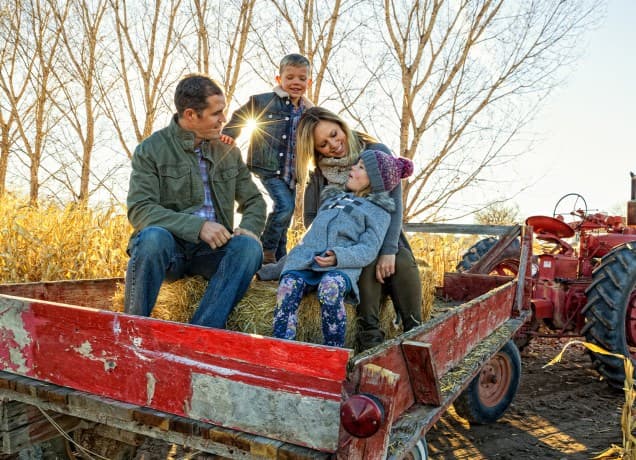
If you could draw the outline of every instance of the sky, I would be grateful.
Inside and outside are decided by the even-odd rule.
[[[532,151],[515,167],[531,185],[512,200],[519,206],[521,216],[551,215],[559,198],[567,193],[579,193],[584,197],[589,210],[625,214],[626,203],[631,197],[630,171],[636,172],[636,0],[609,0],[607,15],[598,28],[588,33],[583,53],[566,82],[553,93],[531,127],[539,133],[540,140]]]

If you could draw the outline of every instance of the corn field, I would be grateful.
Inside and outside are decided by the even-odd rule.
[[[113,207],[100,211],[79,207],[71,203],[63,207],[52,203],[41,203],[36,206],[28,206],[28,200],[5,194],[0,205],[0,283],[102,278],[124,276],[127,260],[126,248],[131,229],[123,210]]]
[[[40,203],[36,206],[29,205],[27,200],[6,193],[0,205],[0,283],[124,277],[128,259],[126,247],[132,230],[128,222],[123,208],[115,206],[101,210],[90,209],[71,204],[63,206],[56,203]],[[409,240],[417,260],[428,264],[434,274],[436,282],[441,282],[444,271],[453,271],[456,264],[468,247],[474,243],[474,238],[461,238],[449,235],[409,234]],[[289,231],[289,244],[293,245],[298,241],[302,233],[300,226],[296,225]]]

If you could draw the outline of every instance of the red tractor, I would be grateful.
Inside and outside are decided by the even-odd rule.
[[[589,213],[584,198],[578,194],[567,194],[558,201],[552,216],[531,216],[525,222],[532,227],[535,240],[535,254],[532,259],[532,300],[533,318],[516,340],[519,346],[525,346],[533,336],[539,335],[539,325],[544,324],[542,336],[581,336],[609,351],[631,357],[636,363],[636,178],[632,174],[632,200],[628,204],[628,219],[597,213]],[[497,239],[492,237],[480,241],[470,248],[457,267],[458,271],[516,276],[519,266],[519,240],[504,237]],[[612,385],[622,387],[624,379],[623,361],[611,356],[593,354],[592,359],[596,368]],[[566,212],[560,212],[561,205],[572,200],[574,205]]]

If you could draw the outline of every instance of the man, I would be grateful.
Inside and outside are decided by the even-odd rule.
[[[209,327],[224,328],[229,315],[246,291],[254,274],[262,264],[262,249],[258,240],[265,223],[266,204],[241,157],[239,149],[218,141],[225,119],[226,100],[222,90],[214,80],[202,75],[188,75],[177,84],[174,101],[177,111],[169,126],[152,134],[137,147],[133,156],[127,203],[129,220],[135,229],[128,246],[130,257],[126,275],[125,312],[149,317],[164,279],[175,280],[187,275],[199,274],[210,281],[191,323]],[[238,228],[233,225],[235,201],[242,218]]]

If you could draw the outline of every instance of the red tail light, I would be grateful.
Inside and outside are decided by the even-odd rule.
[[[344,402],[341,408],[341,421],[342,425],[347,432],[353,436],[360,438],[370,437],[377,432],[384,421],[385,414],[382,403],[375,396],[364,394],[357,394],[352,396]]]

